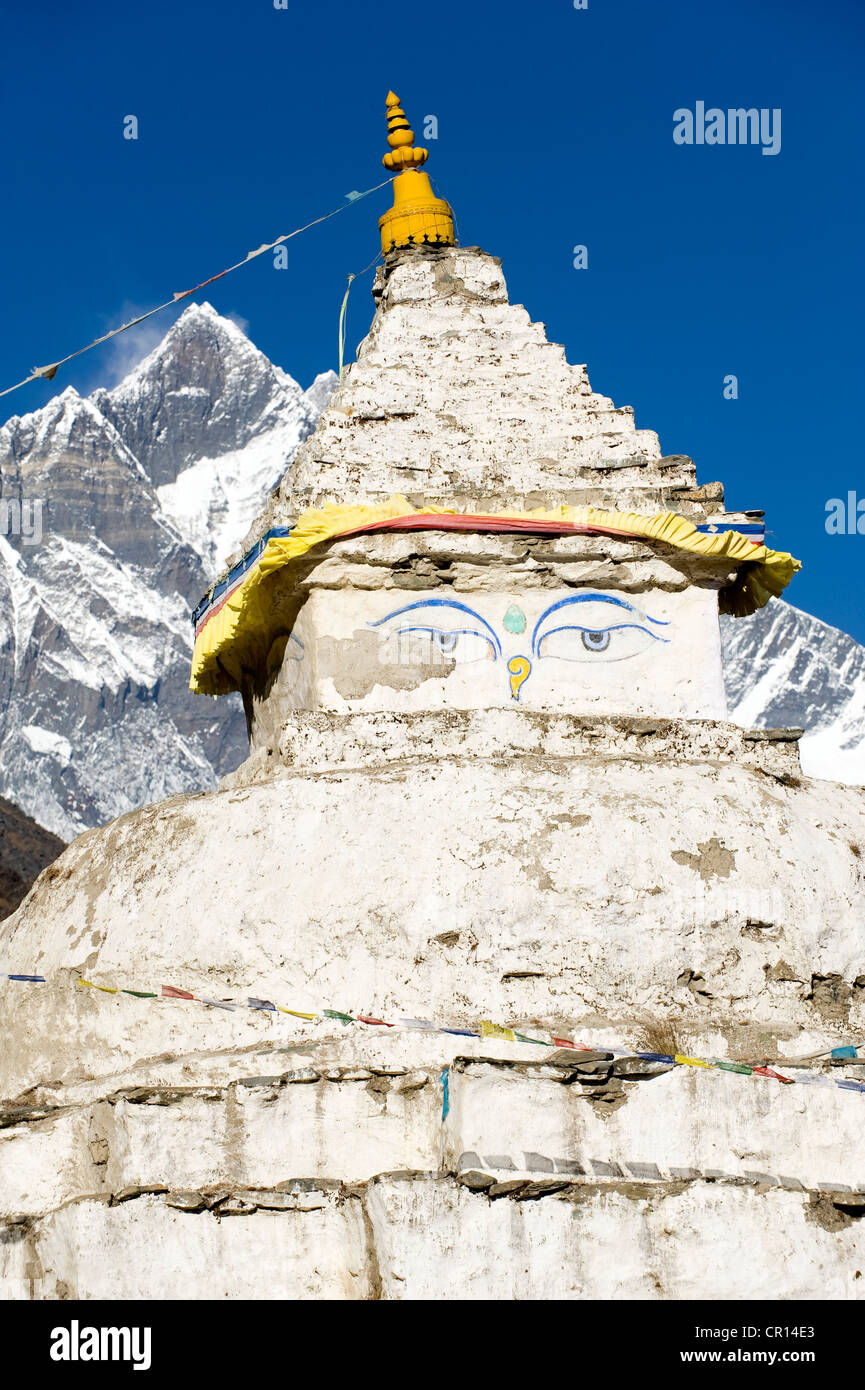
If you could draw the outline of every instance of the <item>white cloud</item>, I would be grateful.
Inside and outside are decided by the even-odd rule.
[[[178,315],[178,310],[172,307],[112,339],[106,344],[94,350],[93,375],[89,390],[102,386],[109,389],[118,383],[146,356],[160,343]],[[127,302],[107,323],[104,331],[109,331],[147,311],[151,306],[141,306]]]

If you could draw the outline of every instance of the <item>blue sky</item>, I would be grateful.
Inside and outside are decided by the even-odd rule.
[[[420,134],[424,115],[439,118],[427,171],[456,212],[461,239],[502,257],[512,301],[524,303],[575,363],[587,362],[593,388],[635,408],[638,426],[658,430],[664,451],[694,456],[701,481],[724,480],[730,508],[765,508],[771,544],[797,553],[806,567],[787,592],[791,601],[865,641],[865,535],[826,535],[826,501],[865,489],[861,428],[863,187],[861,74],[865,55],[865,9],[860,0],[700,0],[591,0],[579,11],[570,0],[440,2],[431,7],[290,0],[283,11],[270,0],[149,1],[146,5],[45,1],[4,17],[4,82],[0,101],[8,195],[1,229],[5,310],[0,352],[0,386],[83,344],[130,313],[153,305],[383,178],[384,96],[393,86]],[[206,292],[215,308],[243,320],[254,343],[304,384],[336,361],[338,313],[348,273],[362,271],[378,250],[377,217],[390,202],[385,189],[290,244],[286,271],[265,255]],[[781,108],[781,152],[764,156],[758,146],[674,144],[673,112],[700,102],[719,108]],[[83,392],[113,381],[148,342],[121,339],[3,401],[2,417],[34,409],[70,383]],[[347,337],[353,350],[372,317],[368,275],[352,289]],[[138,116],[139,140],[123,140],[123,117]],[[576,244],[588,247],[588,270],[572,268]],[[737,376],[738,400],[723,399],[724,377]],[[154,320],[159,337],[171,322],[170,311]]]

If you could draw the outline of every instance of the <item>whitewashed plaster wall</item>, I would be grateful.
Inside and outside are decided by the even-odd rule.
[[[0,1288],[17,1297],[105,1299],[228,1299],[255,1296],[256,1300],[312,1299],[465,1300],[724,1299],[858,1299],[865,1257],[864,1224],[818,1198],[780,1190],[760,1192],[723,1184],[679,1184],[649,1192],[632,1183],[617,1189],[583,1188],[541,1200],[491,1200],[450,1180],[392,1174],[375,1181],[362,1193],[309,1192],[309,1210],[224,1214],[205,1208],[194,1214],[171,1207],[161,1196],[148,1196],[113,1207],[98,1201],[77,1202],[29,1226],[14,1227],[0,1253],[7,1272]]]
[[[865,794],[801,780],[794,745],[709,722],[588,718],[510,708],[354,714],[298,713],[278,772],[255,757],[216,794],[175,798],[79,838],[43,876],[0,934],[8,968],[46,973],[46,985],[5,984],[0,1063],[0,1289],[6,1297],[227,1297],[447,1298],[860,1296],[865,1204],[860,1094],[606,1058],[604,1045],[796,1063],[865,1027],[862,909]],[[595,1054],[549,1053],[542,1068],[532,1045],[415,1031],[402,1032],[101,993],[76,985],[79,974],[97,983],[155,990],[164,982],[213,998],[257,996],[304,1010],[325,1007],[470,1025],[484,1018],[580,1040]]]
[[[425,1017],[496,1018],[565,1027],[601,1020],[629,1034],[654,1021],[679,1028],[681,1046],[776,1048],[779,1038],[863,1025],[862,850],[865,845],[865,793],[802,781],[779,762],[761,762],[739,732],[735,762],[725,724],[612,729],[511,709],[386,718],[354,730],[348,764],[323,732],[311,747],[313,766],[288,768],[212,794],[168,800],[79,838],[43,876],[2,931],[3,956],[11,971],[59,972],[146,990],[163,981],[215,997],[227,989],[313,1008],[344,1007]],[[123,1009],[84,1000],[65,978],[36,989],[7,990],[0,1091],[14,1097],[40,1081],[116,1071],[138,1058],[214,1047],[225,1023],[127,1000]]]
[[[0,1134],[0,1298],[324,1298],[351,1299],[746,1298],[861,1297],[865,1176],[849,1157],[858,1151],[861,1097],[836,1090],[785,1088],[754,1078],[643,1066],[609,1079],[610,1065],[570,1058],[565,1067],[463,1058],[449,1069],[450,1110],[442,1124],[442,1084],[433,1072],[395,1067],[309,1068],[268,1077],[248,1077],[220,1088],[158,1087],[121,1090],[98,1102],[17,1116]]]

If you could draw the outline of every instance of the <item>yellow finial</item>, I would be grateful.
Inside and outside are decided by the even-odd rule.
[[[382,162],[386,168],[395,172],[406,169],[420,167],[428,158],[428,151],[422,148],[413,148],[414,134],[399,103],[399,98],[391,90],[386,99],[388,130],[387,140],[392,150],[383,156]]]
[[[398,173],[393,183],[394,205],[379,221],[383,252],[415,244],[453,245],[455,240],[452,211],[446,201],[435,197],[427,174],[420,171],[428,156],[427,150],[413,145],[415,136],[399,103],[399,98],[391,90],[386,99],[389,152],[383,156],[384,167]]]

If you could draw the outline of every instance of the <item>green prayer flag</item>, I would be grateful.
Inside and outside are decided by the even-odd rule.
[[[544,1040],[532,1038],[522,1034],[514,1029],[514,1038],[518,1041],[526,1043],[531,1043],[547,1047],[553,1045]]]
[[[748,1075],[752,1074],[753,1068],[747,1065],[738,1063],[720,1061],[716,1061],[714,1065],[721,1069]]]
[[[122,989],[121,992],[139,998],[154,998],[159,996],[156,993],[135,991],[126,989]]]
[[[338,1020],[345,1024],[350,1024],[356,1021],[353,1017],[335,1010],[324,1009],[322,1014],[326,1017]]]

